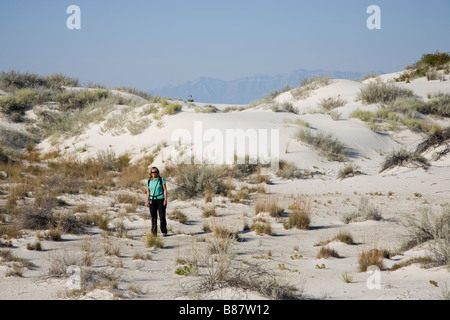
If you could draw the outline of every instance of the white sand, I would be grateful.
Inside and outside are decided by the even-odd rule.
[[[408,130],[387,134],[374,133],[360,120],[349,118],[350,111],[359,108],[374,110],[377,106],[364,106],[354,98],[365,83],[347,80],[333,80],[330,85],[316,90],[309,98],[295,102],[289,91],[277,97],[277,103],[290,102],[299,109],[300,115],[256,109],[239,112],[209,114],[197,113],[186,105],[179,114],[163,117],[164,127],[156,127],[156,121],[140,135],[133,136],[127,132],[118,136],[101,130],[106,122],[88,127],[82,136],[69,139],[54,147],[48,140],[39,146],[45,152],[57,147],[67,155],[74,154],[83,158],[96,156],[97,151],[111,148],[118,155],[128,152],[136,159],[145,155],[161,142],[168,143],[154,162],[162,169],[178,142],[170,139],[176,129],[184,128],[194,135],[194,121],[202,121],[203,133],[208,129],[217,129],[224,134],[227,129],[278,129],[280,138],[279,153],[281,158],[294,162],[301,168],[326,173],[312,179],[288,180],[272,177],[272,184],[264,187],[272,197],[277,196],[285,210],[297,195],[305,195],[313,206],[310,230],[285,229],[281,221],[267,216],[271,222],[273,235],[257,235],[253,232],[245,232],[240,235],[244,242],[234,242],[235,261],[262,263],[263,267],[278,274],[280,278],[302,290],[306,297],[332,299],[441,299],[441,289],[450,284],[450,274],[447,267],[421,268],[416,264],[393,271],[381,271],[379,289],[370,289],[366,282],[372,275],[358,270],[358,254],[365,249],[386,248],[395,251],[400,247],[407,234],[402,224],[402,214],[418,215],[420,208],[430,205],[437,212],[450,200],[450,157],[433,163],[428,171],[412,168],[397,168],[379,174],[380,166],[386,154],[402,147],[413,150],[424,137]],[[30,231],[25,237],[13,241],[13,254],[37,264],[35,269],[25,271],[22,277],[4,277],[8,267],[0,265],[0,299],[65,299],[66,279],[51,279],[47,278],[51,255],[69,252],[73,255],[80,254],[82,245],[88,241],[96,253],[95,265],[107,269],[114,265],[121,275],[118,288],[113,295],[110,290],[96,290],[85,295],[82,299],[112,299],[120,297],[142,299],[265,299],[255,292],[230,289],[191,296],[182,289],[188,288],[198,281],[197,277],[176,275],[177,259],[206,255],[205,242],[200,239],[212,237],[202,232],[204,222],[208,220],[241,230],[245,222],[250,223],[254,217],[254,204],[233,204],[227,198],[217,197],[214,201],[219,217],[202,219],[203,199],[169,201],[168,212],[178,208],[188,216],[190,224],[184,225],[168,219],[171,236],[164,239],[165,247],[156,251],[145,247],[145,231],[150,222],[141,217],[149,209],[142,207],[126,215],[125,223],[129,238],[119,238],[109,235],[103,236],[101,230],[93,229],[90,235],[64,235],[62,242],[42,241],[43,252],[28,251],[26,245],[35,241],[35,233]],[[332,133],[351,149],[350,161],[358,165],[365,175],[341,180],[335,179],[343,163],[331,162],[318,155],[316,151],[293,139],[297,126],[284,124],[284,120],[306,120],[312,128]],[[383,220],[344,224],[340,219],[340,214],[354,211],[363,195],[382,211]],[[88,203],[93,211],[105,209],[114,217],[124,210],[123,206],[114,202],[114,196],[91,197],[87,195],[63,196],[71,204]],[[318,243],[332,239],[341,230],[349,231],[357,244],[352,245],[333,242],[328,245],[337,251],[342,258],[317,259]],[[348,102],[338,110],[342,114],[340,120],[334,121],[327,114],[309,114],[307,110],[316,109],[321,98],[339,96]],[[417,94],[425,98],[428,93],[441,92],[450,93],[450,81],[441,82],[418,79],[408,84],[397,84],[412,89]],[[426,244],[383,261],[387,268],[413,257],[425,256],[427,251]],[[120,257],[104,257],[104,243],[120,245]],[[135,253],[152,254],[149,260],[132,259]],[[350,284],[341,279],[344,272],[354,275]],[[392,79],[393,75],[379,77],[386,81]],[[139,294],[133,293],[130,287],[138,287]],[[168,179],[169,189],[174,188],[173,181]],[[432,285],[429,280],[436,281],[438,288]],[[323,264],[325,269],[317,269]]]

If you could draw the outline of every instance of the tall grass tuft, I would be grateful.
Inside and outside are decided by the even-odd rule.
[[[330,161],[337,161],[342,162],[347,158],[348,154],[344,144],[335,137],[330,133],[326,134],[322,132],[315,133],[311,130],[306,128],[300,128],[295,135],[296,139],[301,141],[315,148]]]
[[[382,82],[373,82],[360,89],[360,91],[357,96],[357,99],[367,104],[382,104],[382,105],[390,103],[394,101],[400,97],[413,97],[414,95],[413,91],[408,89],[401,88],[395,85]]]

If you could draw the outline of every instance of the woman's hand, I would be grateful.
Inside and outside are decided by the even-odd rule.
[[[165,207],[167,204],[167,200],[165,198],[163,204]]]

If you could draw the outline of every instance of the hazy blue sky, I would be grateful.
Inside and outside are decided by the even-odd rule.
[[[130,86],[149,91],[153,88],[193,80],[203,76],[226,80],[259,74],[274,74],[285,73],[298,69],[321,69],[329,71],[346,71],[369,72],[375,70],[390,72],[399,71],[420,58],[423,53],[450,51],[450,0],[307,0],[145,0],[0,0],[0,71],[18,70],[46,74],[58,72],[79,78],[83,82],[91,81],[109,86]],[[69,30],[65,24],[70,15],[65,10],[73,4],[81,8],[81,30]],[[365,24],[370,15],[366,11],[370,5],[378,5],[381,10],[381,30],[369,30]]]

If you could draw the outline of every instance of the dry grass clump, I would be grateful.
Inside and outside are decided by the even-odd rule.
[[[255,219],[254,219],[253,223],[250,228],[250,230],[255,232],[257,236],[258,235],[264,234],[268,235],[272,235],[272,230],[270,222],[266,219],[260,217]]]
[[[341,220],[347,224],[351,222],[359,222],[369,220],[373,220],[378,221],[382,219],[381,210],[373,205],[369,203],[369,197],[360,197],[360,204],[357,210],[350,213],[346,213],[341,215]]]
[[[215,205],[210,205],[212,206],[206,206],[202,208],[202,215],[204,218],[215,217],[217,216],[217,214],[216,210]]]
[[[386,254],[386,250],[374,249],[370,249],[372,250],[364,249],[359,255],[358,259],[359,267],[359,271],[362,272],[366,272],[370,266],[377,266],[380,270],[384,269],[383,259],[385,258]]]
[[[158,235],[154,235],[151,233],[147,232],[146,237],[146,246],[149,248],[153,247],[155,250],[159,248],[163,248],[164,246],[164,241]]]
[[[360,91],[357,96],[357,99],[367,104],[386,104],[390,103],[394,101],[400,97],[413,97],[414,95],[413,91],[408,89],[401,88],[393,84],[389,84],[384,82],[373,82],[360,89]]]
[[[353,237],[350,232],[341,230],[333,239],[334,240],[339,241],[346,244],[351,245],[352,245],[356,242],[354,242]]]
[[[320,106],[327,111],[330,111],[336,108],[344,106],[347,102],[346,100],[338,96],[339,97],[330,97],[326,99],[324,98],[323,97],[319,103],[319,107]]]
[[[318,252],[316,256],[316,259],[322,259],[322,258],[326,259],[330,257],[340,258],[338,257],[340,257],[336,250],[333,249],[326,246],[322,246]]]
[[[298,196],[287,208],[292,211],[288,213],[288,217],[287,222],[284,223],[284,227],[288,229],[289,228],[295,228],[305,230],[309,229],[311,221],[311,215],[312,209],[311,202],[305,198]]]
[[[380,172],[382,172],[396,166],[404,166],[411,165],[415,167],[420,167],[426,170],[430,165],[428,160],[417,152],[410,152],[403,148],[396,151],[391,152],[385,159],[381,166]]]
[[[284,209],[279,205],[279,202],[278,197],[264,196],[260,196],[255,203],[255,213],[256,215],[260,213],[268,213],[273,217],[279,217],[284,213]]]
[[[171,220],[175,220],[179,222],[179,223],[186,224],[188,220],[188,218],[185,213],[183,213],[180,209],[176,209],[168,213],[168,218]]]
[[[314,90],[318,89],[324,86],[326,86],[330,84],[332,79],[331,77],[326,77],[319,75],[318,76],[310,77],[312,78],[302,80],[299,87],[296,88],[292,90],[291,91],[292,96],[297,100],[304,99],[308,98]]]
[[[337,161],[342,162],[347,158],[348,154],[344,144],[335,137],[330,133],[326,134],[322,132],[313,133],[313,131],[309,129],[305,128],[300,128],[297,132],[295,136],[297,140],[301,141],[311,146],[319,151],[319,153],[326,157],[330,161]]]
[[[402,246],[402,250],[407,250],[422,243],[428,242],[428,250],[430,254],[437,263],[441,265],[450,265],[450,207],[444,206],[440,214],[436,213],[431,207],[424,207],[419,210],[418,216],[408,215],[404,214],[404,220],[403,224],[408,232],[408,237]]]
[[[206,191],[212,194],[220,194],[226,196],[227,188],[223,180],[225,176],[225,172],[224,167],[204,164],[200,165],[192,164],[180,164],[170,168],[170,171],[166,166],[166,173],[173,177],[177,186],[173,194],[182,200],[191,199],[198,196],[204,196]]]
[[[5,277],[12,276],[18,277],[22,277],[25,268],[27,269],[31,269],[37,266],[30,262],[16,256],[15,256],[11,250],[0,250],[0,265],[6,265],[8,268],[7,272],[5,273]],[[8,264],[11,263],[13,264]]]
[[[289,162],[285,160],[280,160],[279,163],[279,168],[276,174],[277,176],[282,178],[285,179],[295,179],[302,178],[302,174],[300,169],[293,162]]]
[[[359,169],[361,168],[360,167],[352,163],[348,163],[350,164],[346,164],[343,168],[341,168],[338,172],[337,178],[343,180],[350,177],[354,177],[355,175],[359,175],[363,174]]]
[[[450,127],[446,128],[433,133],[417,146],[415,153],[420,154],[427,151],[431,149],[441,149],[438,151],[434,152],[433,159],[435,161],[450,153],[450,143],[449,145],[450,137]]]

